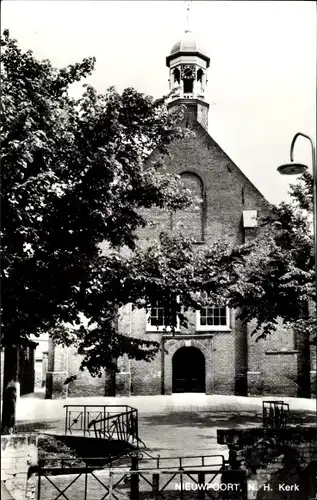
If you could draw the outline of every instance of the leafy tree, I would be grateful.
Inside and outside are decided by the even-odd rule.
[[[113,299],[109,290],[117,289],[117,308],[131,302],[135,307],[145,307],[154,299],[166,300],[166,310],[171,313],[167,319],[172,328],[176,326],[176,313],[183,325],[187,325],[186,310],[199,308],[207,304],[207,300],[219,304],[226,304],[238,310],[239,318],[244,322],[253,325],[252,332],[258,342],[273,334],[282,324],[297,331],[299,353],[299,395],[307,398],[310,394],[310,344],[316,343],[316,316],[314,312],[315,302],[314,237],[312,231],[312,176],[307,173],[299,178],[297,183],[290,188],[291,201],[277,206],[271,205],[269,213],[260,220],[259,235],[252,241],[229,250],[225,242],[215,242],[211,247],[199,252],[193,249],[192,242],[162,233],[159,244],[155,243],[146,249],[136,248],[132,258],[117,255],[118,274],[112,270],[97,288],[91,298],[91,307],[95,307],[98,302],[109,294],[109,305]],[[113,339],[116,343],[117,355],[124,351],[129,353],[133,348],[134,340],[127,336],[117,336],[109,330],[109,339],[96,327],[91,337],[84,334],[85,340],[78,349],[86,356],[83,363],[92,373],[109,364],[108,360],[92,355],[93,351],[109,355],[106,346]],[[179,296],[181,300],[172,302],[174,309],[170,307],[172,296]],[[149,360],[156,352],[156,347],[149,355]],[[118,344],[119,338],[124,344],[124,348]],[[200,293],[206,292],[208,300]],[[93,316],[87,309],[86,316]]]
[[[313,182],[311,174],[307,173],[298,178],[298,182],[290,187],[291,202],[271,207],[271,214],[261,222],[263,230],[260,235],[250,243],[235,249],[230,256],[232,284],[229,291],[231,304],[242,308],[240,315],[243,320],[248,322],[256,318],[257,322],[254,332],[258,339],[264,338],[278,327],[278,319],[282,319],[285,324],[292,327],[300,326],[313,334],[316,319],[309,313],[309,309],[313,309],[316,302],[315,287],[315,275],[314,236],[312,230],[312,204]]]
[[[180,302],[175,302],[168,319],[173,330],[175,326],[175,314],[179,314],[182,325],[187,323],[186,309],[202,307],[207,300],[201,292],[205,291],[214,303],[225,303],[240,308],[243,321],[257,320],[255,334],[261,338],[277,327],[277,316],[293,325],[303,323],[308,331],[312,324],[307,315],[307,301],[315,300],[313,288],[313,254],[306,191],[311,189],[311,180],[307,175],[292,192],[295,203],[272,207],[272,214],[266,222],[268,230],[251,243],[228,251],[227,245],[217,242],[206,252],[194,252],[191,241],[166,234],[146,248],[138,248],[137,229],[146,225],[146,210],[156,207],[171,211],[188,206],[193,201],[178,177],[166,172],[164,162],[170,141],[188,134],[180,125],[182,110],[168,114],[164,99],[154,100],[129,88],[121,94],[111,87],[104,96],[88,85],[81,98],[75,101],[69,94],[70,85],[90,74],[95,66],[93,57],[60,70],[53,68],[49,61],[37,61],[31,51],[23,53],[6,30],[1,41],[2,120],[0,129],[2,148],[2,269],[3,279],[2,310],[2,345],[6,347],[4,385],[3,432],[14,429],[16,385],[18,378],[18,346],[22,346],[31,335],[49,331],[56,342],[76,346],[83,357],[82,368],[88,368],[93,375],[99,375],[106,368],[114,371],[116,358],[126,353],[130,358],[151,360],[159,349],[158,343],[135,338],[117,331],[116,324],[119,308],[128,303],[143,308],[157,298],[170,303],[171,297],[181,296]],[[158,161],[153,161],[150,153],[156,148],[162,153]]]
[[[99,341],[105,349],[104,354],[94,348],[95,362],[87,362],[93,373],[112,363],[114,357],[126,351],[133,357],[150,357],[154,353],[152,342],[121,339],[115,332],[115,312],[120,305],[121,282],[130,272],[130,267],[122,265],[117,249],[125,247],[134,250],[136,242],[136,229],[147,224],[141,209],[157,207],[173,210],[191,203],[189,192],[183,188],[178,177],[165,173],[163,164],[167,146],[173,138],[183,137],[185,131],[178,125],[181,113],[168,114],[164,99],[154,100],[128,87],[121,95],[112,87],[102,96],[87,84],[81,99],[75,100],[68,95],[71,84],[89,75],[94,67],[94,58],[89,58],[63,69],[53,68],[48,60],[38,62],[31,51],[22,52],[6,30],[2,39],[1,68],[2,104],[1,138],[2,150],[2,271],[4,292],[2,298],[2,345],[6,347],[4,386],[3,429],[14,428],[14,400],[18,375],[17,346],[23,346],[31,334],[38,335],[45,331],[54,331],[55,340],[68,344],[74,340],[74,334],[65,324],[81,325],[75,336],[83,352]],[[162,157],[156,162],[143,162],[154,148],[159,148]],[[106,242],[112,251],[102,252],[101,244]],[[85,326],[81,323],[80,312],[89,319]]]
[[[293,329],[297,337],[298,361],[298,396],[310,397],[310,346],[316,344],[316,285],[314,241],[312,226],[313,180],[310,174],[306,173],[290,188],[291,202],[271,207],[271,214],[262,222],[264,231],[250,243],[234,250],[230,256],[231,264],[230,274],[232,281],[227,291],[231,305],[240,309],[240,317],[247,323],[255,319],[255,325],[252,332],[258,341],[274,334],[281,324]]]

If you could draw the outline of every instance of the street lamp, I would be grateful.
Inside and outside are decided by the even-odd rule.
[[[316,185],[317,179],[316,164],[316,160],[315,147],[313,142],[311,138],[307,135],[300,132],[296,133],[292,141],[290,149],[290,163],[285,164],[278,167],[277,169],[281,174],[286,175],[295,175],[303,173],[309,169],[306,165],[299,163],[294,163],[293,156],[293,152],[295,144],[297,139],[301,136],[309,140],[311,145],[312,159],[313,188],[313,208],[314,230],[315,254],[315,260],[316,282],[316,293],[317,291],[317,194]]]
[[[315,279],[316,301],[316,309],[315,313],[317,317],[317,191],[316,184],[317,180],[316,163],[316,158],[315,147],[313,142],[311,138],[307,135],[299,132],[295,134],[292,141],[290,149],[290,163],[279,166],[277,169],[281,174],[286,175],[294,175],[303,173],[309,169],[306,165],[299,163],[294,163],[293,158],[293,152],[296,141],[300,136],[306,138],[311,143],[312,161],[313,187],[313,216],[314,238],[315,262]],[[317,369],[317,343],[316,345],[316,371]],[[317,385],[317,379],[316,382]]]

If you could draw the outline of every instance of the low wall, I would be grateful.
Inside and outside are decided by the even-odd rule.
[[[246,429],[223,429],[217,430],[217,444],[227,444],[229,451],[229,464],[231,469],[236,470],[240,469],[246,471],[247,479],[247,500],[263,499],[280,500],[284,499],[291,500],[295,499],[302,500],[307,500],[316,496],[316,473],[317,451],[316,428],[297,426],[279,430],[258,428]]]
[[[37,446],[37,434],[16,434],[14,435],[5,435],[1,436],[1,480],[9,495],[15,500],[31,500],[35,499],[36,489],[36,476],[32,476],[28,478],[29,467],[37,464],[38,453]]]

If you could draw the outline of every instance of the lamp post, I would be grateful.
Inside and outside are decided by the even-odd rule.
[[[317,189],[316,185],[317,181],[316,162],[316,153],[314,144],[312,140],[308,135],[298,132],[293,138],[290,149],[290,163],[285,164],[278,167],[277,170],[283,175],[294,175],[303,173],[309,169],[306,165],[299,163],[294,163],[293,156],[293,152],[296,141],[299,137],[304,137],[311,143],[312,163],[313,185],[313,217],[314,239],[315,267],[315,280],[316,302],[316,308],[315,313],[317,317]],[[316,345],[316,371],[317,369],[317,343]],[[317,385],[317,379],[316,382]]]
[[[306,165],[299,163],[294,163],[293,156],[293,152],[296,141],[300,136],[308,139],[311,145],[312,159],[313,188],[313,209],[314,231],[315,253],[315,270],[317,271],[317,190],[316,185],[317,180],[316,163],[316,158],[315,147],[313,142],[311,138],[307,135],[300,132],[295,134],[292,141],[290,149],[290,163],[285,164],[278,167],[277,170],[283,175],[294,175],[301,174],[308,170],[308,168]],[[316,292],[317,290],[317,279],[316,279]],[[317,273],[316,271],[316,276],[317,277]]]

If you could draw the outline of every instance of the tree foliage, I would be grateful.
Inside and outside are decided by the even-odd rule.
[[[95,89],[87,85],[81,98],[77,100],[70,97],[69,90],[71,84],[84,78],[93,71],[95,59],[89,58],[63,69],[55,69],[49,61],[38,61],[31,51],[22,52],[6,30],[2,39],[1,69],[2,101],[1,141],[2,147],[2,259],[3,289],[2,338],[3,344],[21,343],[32,334],[38,335],[50,329],[60,341],[70,342],[74,339],[65,324],[81,323],[80,312],[88,318],[88,323],[77,332],[78,343],[89,336],[89,345],[102,333],[110,360],[112,350],[116,355],[122,347],[137,356],[142,345],[112,336],[115,321],[114,310],[118,304],[123,269],[116,251],[104,255],[99,244],[107,241],[109,248],[135,247],[137,228],[147,223],[139,210],[155,206],[173,210],[191,203],[189,192],[183,188],[178,177],[165,173],[163,161],[167,146],[174,137],[183,137],[184,131],[178,124],[180,113],[168,114],[164,99],[154,100],[128,87],[121,95],[112,87],[104,95],[98,94]],[[144,161],[155,147],[160,149],[161,157],[156,163]],[[99,325],[94,329],[90,328],[90,322]],[[149,343],[143,342],[143,348],[149,347]]]
[[[260,339],[277,329],[280,319],[287,325],[295,328],[300,331],[307,330],[311,333],[316,332],[316,324],[315,303],[316,305],[314,238],[312,227],[313,180],[311,174],[307,173],[297,179],[296,184],[290,186],[291,202],[284,202],[277,206],[272,206],[270,215],[262,222],[263,230],[259,237],[248,244],[234,250],[231,256],[232,262],[231,274],[233,283],[229,291],[232,304],[242,308],[240,315],[245,322],[256,318],[256,326],[253,333]]]

